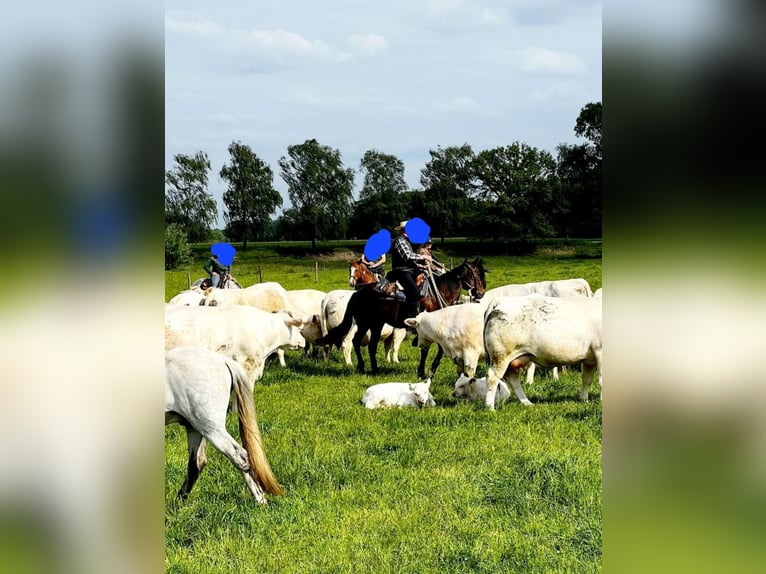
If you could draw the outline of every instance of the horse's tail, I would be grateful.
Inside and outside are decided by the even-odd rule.
[[[342,322],[334,328],[329,330],[326,335],[317,340],[317,345],[335,345],[340,348],[345,337],[353,325],[354,313],[359,295],[362,291],[356,291],[350,298]]]
[[[259,428],[253,396],[244,369],[238,364],[233,362],[227,366],[232,374],[233,387],[237,401],[240,436],[244,447],[247,452],[253,478],[262,485],[267,493],[275,495],[283,494],[284,490],[277,480],[273,473],[267,458]]]

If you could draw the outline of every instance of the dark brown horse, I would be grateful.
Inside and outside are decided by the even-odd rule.
[[[357,280],[358,290],[351,296],[342,323],[333,329],[316,343],[322,345],[335,345],[339,347],[343,339],[351,327],[352,321],[356,322],[358,329],[352,341],[357,358],[357,372],[364,373],[364,361],[361,354],[361,341],[370,330],[369,351],[372,375],[378,373],[376,353],[383,325],[387,323],[393,326],[401,326],[402,300],[387,297],[376,290],[375,283],[369,281],[371,274],[364,264],[357,262],[351,262],[350,273],[350,281]],[[453,304],[458,300],[461,289],[466,289],[474,299],[481,299],[486,288],[485,270],[480,257],[471,262],[467,260],[453,270],[433,278],[438,294],[432,288],[428,288],[430,281],[426,280],[427,289],[421,289],[420,309],[424,311],[433,311]],[[417,284],[422,285],[424,279],[419,279]]]

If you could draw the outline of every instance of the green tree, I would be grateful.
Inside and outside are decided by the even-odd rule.
[[[474,153],[468,143],[461,146],[455,146],[444,148],[439,147],[435,150],[429,150],[431,158],[421,172],[420,182],[424,189],[429,215],[429,220],[437,236],[441,237],[441,245],[444,243],[445,235],[456,230],[460,224],[462,215],[468,202],[473,178],[472,167],[474,159]]]
[[[281,176],[288,186],[288,194],[297,215],[297,224],[307,225],[311,232],[312,249],[316,249],[316,239],[345,237],[348,221],[351,214],[354,179],[354,170],[343,166],[340,151],[320,144],[314,138],[301,144],[288,147],[288,157],[280,157]]]
[[[579,137],[583,137],[590,141],[595,155],[600,162],[602,155],[602,106],[601,102],[592,102],[585,105],[581,110],[575,124],[575,134]]]
[[[167,225],[166,224],[164,237],[165,241],[165,270],[176,269],[182,266],[187,265],[191,262],[192,258],[191,249],[187,242],[186,235],[178,225],[172,223]]]
[[[360,199],[354,204],[354,212],[349,225],[353,235],[360,237],[365,237],[383,228],[392,228],[404,218],[405,212],[401,198],[401,194],[407,191],[407,185],[404,179],[404,164],[399,158],[373,149],[367,151],[361,159],[359,172],[364,175],[364,182],[360,194]]]
[[[189,156],[182,154],[176,154],[174,158],[176,165],[173,169],[167,171],[165,175],[166,188],[165,193],[165,225],[175,224],[185,232],[189,240],[195,242],[207,240],[210,228],[217,219],[217,207],[214,198],[207,193],[208,175],[211,165],[206,153],[199,151],[193,156]]]
[[[554,234],[550,215],[559,184],[556,172],[556,163],[550,153],[519,142],[515,142],[505,148],[501,147],[483,151],[475,158],[474,166],[476,195],[484,207],[485,229],[491,229],[493,236],[530,242],[540,237],[550,236]]]
[[[271,167],[254,153],[250,147],[240,142],[233,142],[229,145],[230,163],[223,166],[219,174],[222,179],[228,182],[228,188],[223,195],[223,201],[226,207],[224,218],[229,227],[229,232],[242,239],[242,250],[247,249],[248,233],[257,239],[264,239],[264,229],[269,225],[271,216],[282,203],[282,197],[273,186],[273,173]]]
[[[557,170],[561,183],[561,196],[556,212],[557,225],[559,232],[567,238],[572,236],[581,237],[600,237],[602,233],[602,206],[601,159],[596,155],[595,146],[587,145],[570,145],[562,144],[557,147]]]

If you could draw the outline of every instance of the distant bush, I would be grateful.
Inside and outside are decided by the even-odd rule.
[[[168,224],[165,229],[165,270],[176,269],[182,266],[187,265],[192,261],[191,249],[187,241],[186,233],[179,227],[175,224]]]

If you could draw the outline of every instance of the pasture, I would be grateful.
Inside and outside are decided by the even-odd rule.
[[[367,386],[384,381],[415,381],[418,357],[409,335],[401,347],[399,366],[386,363],[379,347],[380,376],[357,376],[335,348],[329,363],[287,351],[285,368],[272,357],[254,391],[258,417],[271,467],[286,491],[282,497],[270,497],[268,506],[259,506],[230,462],[209,446],[209,463],[186,502],[175,499],[186,472],[186,439],[182,427],[173,424],[165,429],[166,572],[334,573],[505,572],[601,572],[601,405],[596,387],[591,389],[596,398],[585,404],[579,402],[580,372],[571,368],[556,382],[545,369],[538,369],[536,384],[524,390],[535,406],[523,407],[515,398],[492,413],[482,405],[457,401],[450,393],[457,377],[452,363],[444,359],[430,386],[437,406],[421,410],[367,410],[359,402]],[[319,283],[314,282],[315,260],[300,253],[303,246],[253,245],[236,257],[232,272],[244,286],[257,282],[259,262],[264,281],[279,281],[286,289],[315,288],[326,291],[347,288],[347,259],[354,247],[359,254],[364,242],[334,244],[337,253],[319,257]],[[585,277],[594,290],[601,286],[601,245],[583,242],[568,248],[548,244],[529,256],[486,256],[488,288],[508,283],[576,277]],[[480,245],[447,240],[453,251],[433,250],[441,262],[459,264],[464,256],[483,255]],[[186,286],[186,271],[166,272],[166,301]],[[206,246],[198,246],[190,278],[201,278]],[[226,428],[238,439],[236,415],[229,415]],[[477,376],[487,373],[481,364]]]

